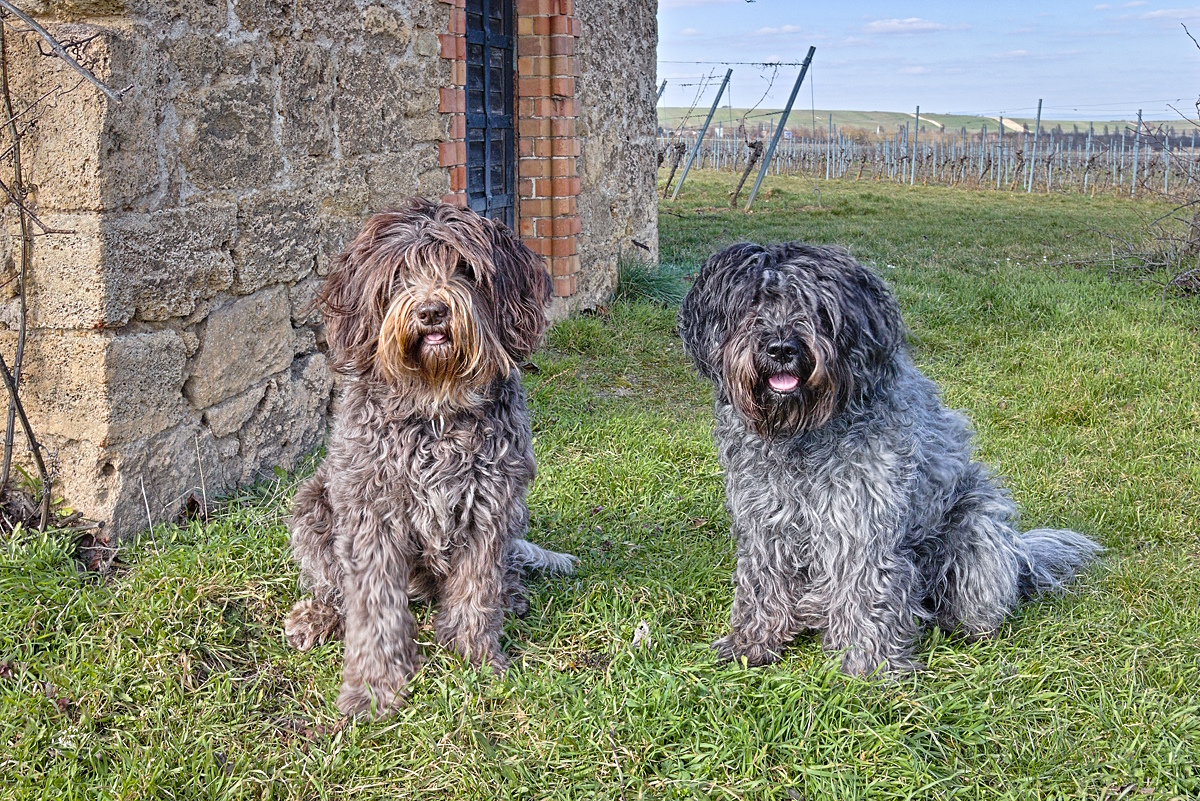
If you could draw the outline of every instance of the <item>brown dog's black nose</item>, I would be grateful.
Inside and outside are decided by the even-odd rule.
[[[800,350],[798,340],[794,337],[773,341],[767,345],[766,349],[769,356],[782,364],[786,364],[792,361],[796,357]]]
[[[435,326],[441,324],[445,319],[449,310],[447,305],[440,301],[427,301],[418,306],[416,310],[416,314],[419,321],[426,326]]]

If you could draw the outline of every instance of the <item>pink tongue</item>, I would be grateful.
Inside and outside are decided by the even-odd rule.
[[[433,344],[439,344],[445,340],[445,335],[440,332],[435,332],[428,334],[425,338],[426,342]]]
[[[768,381],[771,388],[778,392],[789,392],[795,389],[798,385],[799,381],[796,376],[786,373],[778,373],[771,376]]]

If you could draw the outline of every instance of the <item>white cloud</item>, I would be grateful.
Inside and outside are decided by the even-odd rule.
[[[688,27],[679,31],[679,35],[684,36],[696,36],[701,34],[702,32],[698,29],[692,27]]]
[[[1093,10],[1106,10],[1110,8],[1110,4],[1098,4],[1093,7]]]
[[[914,17],[902,19],[884,19],[873,21],[865,26],[865,30],[871,33],[894,34],[904,34],[923,33],[965,29],[969,26],[964,24],[952,25],[919,18]]]
[[[659,5],[659,9],[671,9],[686,8],[717,5],[724,5],[744,2],[744,0],[660,0]]]
[[[1165,9],[1145,13],[1141,15],[1141,19],[1152,20],[1177,20],[1181,21],[1194,20],[1200,20],[1200,7],[1187,8]]]
[[[789,34],[800,33],[803,29],[799,26],[787,24],[778,27],[765,27],[755,30],[752,35],[759,36],[784,35]]]
[[[904,67],[899,70],[899,73],[909,75],[922,75],[930,73],[931,70],[927,67],[923,66],[911,66],[907,67]]]
[[[1052,61],[1059,61],[1080,55],[1080,50],[1056,50],[1048,52],[1041,51],[1033,52],[1022,49],[1018,49],[994,54],[990,57],[998,60],[1031,61],[1041,62]]]
[[[1128,2],[1123,5],[1124,8],[1134,8],[1147,5],[1147,0],[1135,0],[1132,2]]]

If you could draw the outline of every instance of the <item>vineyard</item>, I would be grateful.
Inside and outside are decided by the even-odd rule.
[[[893,135],[870,134],[850,126],[841,129],[831,124],[827,131],[808,129],[786,130],[768,165],[768,174],[811,177],[815,180],[853,179],[928,185],[964,186],[1006,191],[1109,193],[1142,196],[1169,194],[1191,196],[1200,182],[1196,129],[1179,130],[1164,126],[1123,129],[1116,133],[1064,132],[1061,128],[1037,131],[967,131],[913,130],[915,126],[902,124]],[[709,131],[690,169],[748,172],[758,169],[767,130]],[[668,170],[668,192],[695,150],[697,131],[667,132],[659,136],[659,164]]]

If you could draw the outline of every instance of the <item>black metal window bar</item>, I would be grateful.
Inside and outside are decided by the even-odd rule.
[[[502,221],[511,228],[515,226],[515,142],[514,85],[515,39],[513,27],[513,0],[466,0],[467,33],[466,60],[466,192],[469,207],[482,215]]]

